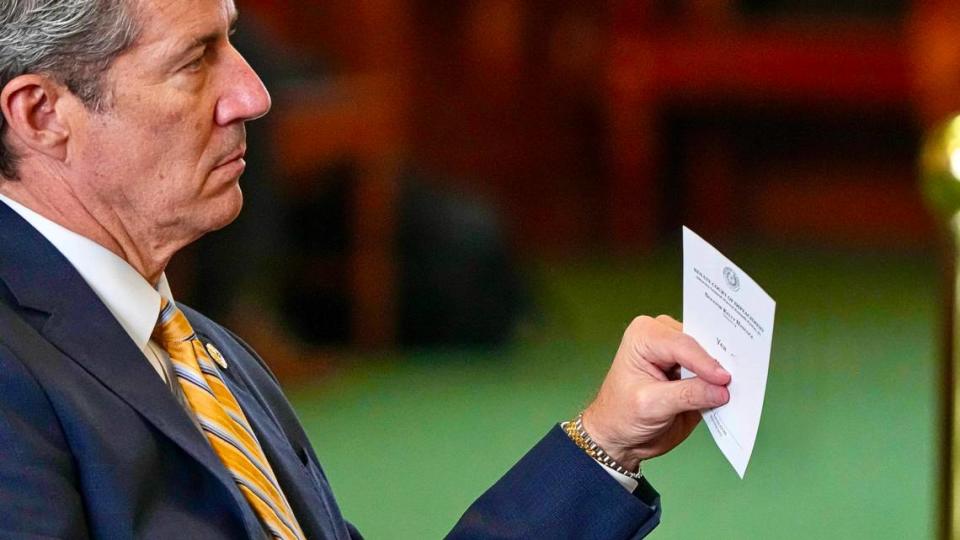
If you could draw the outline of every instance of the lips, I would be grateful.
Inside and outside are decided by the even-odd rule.
[[[228,155],[221,161],[217,164],[215,168],[217,168],[228,164],[243,158],[246,152],[246,147],[244,146],[239,148],[235,151]]]

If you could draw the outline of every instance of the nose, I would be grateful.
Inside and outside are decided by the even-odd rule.
[[[230,66],[224,72],[223,90],[216,109],[216,122],[220,125],[227,125],[237,121],[250,121],[264,116],[271,109],[271,97],[260,78],[247,62],[236,50],[230,47],[228,61]]]

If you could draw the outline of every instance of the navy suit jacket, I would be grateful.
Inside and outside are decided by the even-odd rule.
[[[0,539],[62,538],[69,539],[252,539],[265,537],[262,527],[208,443],[116,320],[64,257],[20,216],[0,202]],[[657,525],[660,512],[657,494],[644,481],[635,494],[629,494],[555,427],[523,459],[468,509],[448,537],[454,538],[640,538]],[[182,308],[201,340],[214,344],[230,362],[223,375],[251,423],[308,539],[360,539],[360,534],[343,518],[312,446],[277,383],[257,354],[229,331],[189,308]]]

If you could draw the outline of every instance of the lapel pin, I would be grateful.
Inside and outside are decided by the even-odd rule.
[[[205,347],[212,359],[216,362],[218,366],[223,369],[227,369],[227,363],[225,358],[219,350],[211,343],[206,343]]]

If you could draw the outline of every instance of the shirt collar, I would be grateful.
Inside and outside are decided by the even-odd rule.
[[[161,296],[174,301],[165,275],[161,274],[156,290],[124,260],[104,247],[89,239],[65,228],[1,194],[0,200],[20,215],[41,234],[68,260],[103,303],[139,348],[145,350],[154,328],[160,311]]]

